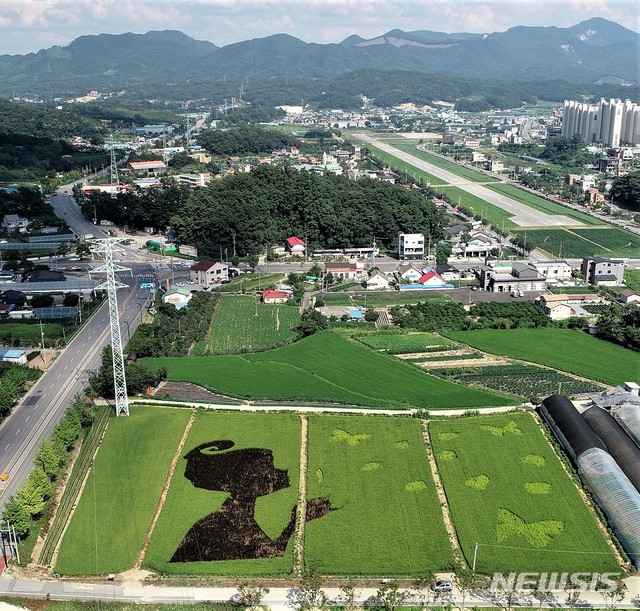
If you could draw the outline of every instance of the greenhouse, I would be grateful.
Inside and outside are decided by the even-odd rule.
[[[601,508],[605,513],[611,526],[636,567],[640,568],[640,494],[634,487],[609,453],[596,447],[585,451],[578,456],[577,462],[579,474]]]
[[[640,407],[636,405],[626,404],[623,405],[612,407],[611,412],[614,417],[626,431],[639,447],[640,445]]]
[[[598,407],[591,407],[581,414],[589,425],[604,443],[608,451],[625,474],[638,491],[640,491],[640,449],[615,419],[606,411]]]
[[[552,395],[541,402],[540,413],[556,437],[575,462],[580,454],[589,449],[596,448],[606,451],[606,447],[597,435],[589,426],[570,400],[560,395]]]

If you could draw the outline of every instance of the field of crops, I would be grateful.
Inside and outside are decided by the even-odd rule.
[[[282,544],[282,554],[258,558],[250,543],[252,534],[259,536],[258,527],[270,540],[277,540],[290,522],[293,508],[296,504],[299,468],[300,420],[295,414],[220,414],[198,413],[184,447],[183,456],[207,442],[217,442],[217,448],[203,449],[200,456],[210,457],[211,463],[205,462],[203,480],[198,482],[194,473],[196,464],[193,458],[179,460],[162,511],[155,528],[144,561],[144,566],[161,572],[187,575],[212,574],[241,576],[260,575],[289,575],[292,568],[292,537],[286,537]],[[221,509],[228,512],[228,522],[204,526],[197,531],[200,558],[226,556],[226,559],[210,560],[170,561],[197,523]],[[230,534],[236,527],[240,532],[240,542]],[[243,524],[248,515],[255,516],[255,523]],[[213,471],[221,475],[214,481],[209,477]],[[249,449],[261,449],[272,452],[259,454]],[[248,501],[255,502],[255,508],[242,505]],[[269,490],[258,488],[273,481]],[[234,445],[225,449],[224,441],[231,441]],[[186,472],[188,463],[190,476],[194,483],[187,479]],[[229,545],[225,548],[225,536]]]
[[[558,257],[579,258],[586,256],[616,256],[634,258],[640,257],[640,237],[634,235],[618,228],[596,229],[586,229],[539,229],[513,230],[514,233],[527,236],[534,245]]]
[[[640,269],[626,269],[624,273],[624,279],[625,283],[628,288],[636,291],[640,291]]]
[[[561,215],[573,218],[587,225],[601,225],[602,221],[588,214],[561,205],[529,192],[514,185],[501,183],[502,184],[488,185],[488,188],[505,195],[530,207],[550,215]]]
[[[545,328],[525,329],[504,330],[490,329],[446,333],[452,338],[488,353],[506,356],[544,365],[591,379],[613,385],[636,379],[640,366],[640,353],[606,341],[597,339],[582,332],[566,329]]]
[[[100,575],[122,571],[132,567],[156,507],[173,457],[190,415],[188,410],[132,406],[129,417],[111,419],[83,492],[70,524],[63,538],[55,570],[64,575]]]
[[[619,228],[613,228],[599,229],[595,229],[578,229],[572,230],[577,234],[608,249],[610,253],[614,253],[615,255],[630,258],[640,258],[640,236]]]
[[[598,392],[603,389],[596,384],[574,378],[555,371],[534,366],[522,365],[496,365],[487,367],[467,368],[435,369],[432,373],[447,379],[452,379],[463,384],[479,385],[499,391],[510,393],[526,398],[537,397],[544,397],[556,393],[571,396],[578,394]]]
[[[153,368],[167,366],[169,381],[192,382],[214,391],[233,396],[256,399],[334,402],[378,408],[397,408],[420,407],[432,409],[464,408],[508,404],[506,399],[489,392],[468,388],[436,378],[394,358],[375,352],[346,337],[325,330],[299,342],[272,351],[236,356],[143,359],[139,361]]]
[[[619,571],[618,563],[598,525],[531,415],[523,412],[452,420],[433,421],[429,425],[431,440],[462,549],[469,564],[473,561],[474,549],[478,543],[477,568],[479,573],[540,571],[543,566],[545,572],[579,571],[596,572]]]
[[[244,274],[234,277],[229,284],[224,284],[218,289],[222,292],[245,292],[260,291],[269,288],[273,288],[278,281],[284,279],[285,275],[280,273],[272,274],[258,273],[252,274]]]
[[[335,511],[305,526],[305,561],[307,569],[325,574],[391,576],[425,576],[429,570],[444,570],[452,566],[452,557],[418,421],[404,418],[347,416],[343,417],[311,416],[309,428],[308,498],[328,497]]]
[[[441,349],[449,349],[456,346],[453,342],[439,335],[431,333],[381,333],[357,336],[354,338],[368,346],[376,350],[385,352],[389,354],[400,354],[419,353],[437,347]]]
[[[35,345],[40,345],[41,339],[41,330],[39,325],[35,324],[15,322],[17,323],[6,323],[0,324],[0,341],[5,341],[10,344],[13,340],[18,341],[31,342]],[[62,329],[62,325],[57,323],[45,323],[42,330],[45,340],[49,341],[63,337]]]
[[[327,306],[347,306],[380,307],[398,305],[414,304],[428,300],[430,301],[435,299],[451,301],[450,297],[436,291],[421,290],[415,291],[361,292],[352,295],[346,294],[339,294],[325,293],[317,299],[324,301]]]
[[[228,295],[221,298],[216,309],[209,335],[203,346],[198,346],[199,350],[195,351],[193,355],[214,354],[229,354],[262,350],[284,344],[295,337],[296,333],[292,329],[300,322],[300,313],[296,307],[288,305],[265,304],[257,301],[257,297],[234,295]]]

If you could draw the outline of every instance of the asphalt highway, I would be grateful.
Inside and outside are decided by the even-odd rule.
[[[110,341],[108,304],[106,302],[90,317],[15,408],[12,413],[0,426],[0,472],[9,474],[8,482],[0,482],[0,513],[8,498],[23,484],[32,468],[38,448],[48,438],[54,426],[62,417],[74,396],[84,390],[90,377],[101,365],[101,351]],[[132,335],[142,319],[144,311],[149,303],[150,293],[149,289],[140,289],[140,280],[155,276],[155,270],[147,263],[135,262],[136,254],[126,256],[135,260],[128,265],[132,271],[118,273],[119,280],[129,286],[118,290],[118,305],[123,343]],[[104,234],[95,232],[96,227],[82,216],[72,197],[52,196],[52,202],[57,212],[61,212],[73,230],[80,234],[91,233],[102,238]]]

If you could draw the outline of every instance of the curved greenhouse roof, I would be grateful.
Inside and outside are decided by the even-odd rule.
[[[640,445],[640,406],[629,404],[617,406],[611,408],[611,412],[614,417],[627,432],[639,447]]]
[[[565,397],[558,395],[551,395],[542,401],[540,408],[540,413],[547,422],[556,436],[574,461],[585,451],[593,448],[597,448],[606,451],[605,445],[584,420],[571,401]]]
[[[600,448],[592,448],[579,455],[577,462],[579,474],[608,518],[610,524],[636,567],[640,567],[640,494],[631,483],[610,454]]]
[[[637,490],[640,491],[640,449],[628,435],[619,423],[606,411],[598,407],[591,407],[581,414],[588,424],[604,443],[608,451]]]

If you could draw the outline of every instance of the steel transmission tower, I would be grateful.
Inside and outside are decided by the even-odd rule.
[[[115,191],[113,191],[111,195],[112,199],[117,198],[117,193],[119,190],[119,177],[116,157],[115,153],[114,142],[111,143],[110,159],[111,163],[110,168],[110,183],[112,186],[115,185]]]
[[[117,288],[128,288],[128,285],[119,282],[115,277],[115,271],[131,271],[131,269],[114,264],[113,258],[114,252],[124,252],[123,249],[116,247],[117,243],[121,242],[125,238],[105,238],[92,241],[93,251],[104,255],[105,264],[91,271],[106,273],[106,281],[95,287],[97,289],[107,289],[109,305],[109,316],[111,337],[116,411],[117,416],[129,415],[129,405],[127,393],[124,362],[116,292]]]

